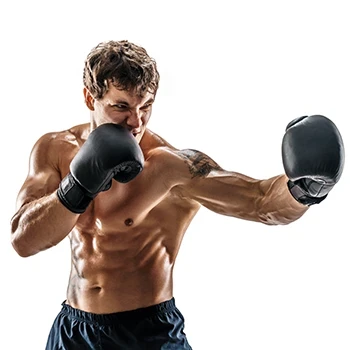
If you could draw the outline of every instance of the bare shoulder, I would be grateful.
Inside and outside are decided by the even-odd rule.
[[[146,131],[140,143],[140,145],[143,150],[146,154],[155,150],[163,148],[167,148],[170,150],[176,150],[176,148],[158,134],[154,132],[149,129],[146,129]]]
[[[48,132],[44,134],[40,137],[36,143],[37,145],[46,144],[44,145],[60,143],[61,144],[77,143],[81,143],[85,141],[88,135],[89,131],[89,123],[83,124],[72,127],[71,128],[58,131],[54,131]]]
[[[184,162],[187,165],[189,173],[191,174],[191,178],[199,177],[204,178],[214,171],[224,171],[216,162],[203,152],[193,149],[184,149],[176,151],[176,153]]]
[[[179,149],[173,146],[157,134],[150,132],[146,135],[152,139],[152,146],[146,151],[149,161],[158,163],[162,170],[162,173],[173,179],[178,184],[186,183],[195,178],[199,179],[204,178],[215,172],[223,172],[223,170],[216,162],[203,152],[195,149]]]
[[[63,168],[60,165],[65,158],[70,158],[70,155],[77,151],[88,135],[88,128],[89,124],[81,124],[65,130],[48,132],[42,135],[35,143],[31,152],[31,168],[34,172],[40,168],[45,168],[50,167],[59,170]]]
[[[45,148],[47,151],[50,150],[61,147],[66,147],[70,145],[75,146],[79,145],[85,141],[88,135],[88,130],[89,124],[81,124],[68,129],[58,131],[54,131],[48,132],[42,135],[37,141],[34,146],[34,149],[39,148]]]

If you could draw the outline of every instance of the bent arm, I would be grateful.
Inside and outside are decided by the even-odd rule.
[[[25,257],[30,256],[56,245],[68,235],[76,223],[79,215],[72,213],[62,205],[57,196],[56,191],[61,178],[57,165],[57,148],[51,144],[54,142],[50,136],[46,135],[38,141],[34,147],[30,157],[30,169],[27,177],[18,195],[17,202],[17,211],[11,220],[11,241],[14,248],[19,255]]]
[[[231,216],[247,220],[259,222],[271,225],[288,224],[298,219],[307,211],[308,207],[297,202],[290,193],[287,184],[288,178],[283,174],[264,180],[257,180],[239,173],[224,170],[210,158],[201,152],[192,150],[186,150],[177,152],[187,166],[187,170],[183,169],[184,175],[187,171],[187,179],[179,187],[182,195],[197,201],[209,209],[220,214]]]

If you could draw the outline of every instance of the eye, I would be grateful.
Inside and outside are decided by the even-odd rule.
[[[120,109],[124,110],[128,108],[128,106],[123,104],[116,104],[111,106],[114,108]]]
[[[145,110],[149,109],[152,105],[152,103],[147,103],[149,104],[145,104],[144,107],[143,105],[141,109]]]

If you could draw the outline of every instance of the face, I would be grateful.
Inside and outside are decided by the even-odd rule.
[[[117,88],[110,83],[108,93],[102,99],[94,99],[88,90],[84,88],[85,103],[91,111],[92,120],[91,121],[93,129],[102,124],[109,123],[115,123],[123,126],[130,130],[139,143],[145,131],[152,112],[152,105],[154,101],[154,94],[148,93],[145,96],[141,97],[135,93],[117,89]]]

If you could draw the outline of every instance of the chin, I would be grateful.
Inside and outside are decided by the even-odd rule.
[[[136,139],[139,144],[144,134],[144,132],[141,133],[139,133],[133,136],[136,138]]]

